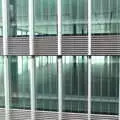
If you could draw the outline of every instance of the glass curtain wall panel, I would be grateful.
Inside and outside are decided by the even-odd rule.
[[[36,56],[35,59],[36,64],[35,67],[36,75],[35,73],[36,78],[35,83],[36,81],[35,85],[36,91],[36,108],[37,110],[46,111],[44,110],[53,111],[58,111],[58,86],[57,69],[57,57],[53,56]]]
[[[29,70],[28,62],[29,58],[26,56],[10,56],[8,57],[9,65],[9,74],[10,86],[10,90],[11,88],[10,93],[11,97],[9,98],[11,99],[10,106],[11,108],[24,109],[29,109],[30,107],[30,85]]]
[[[5,105],[4,106],[5,102],[3,101],[5,101],[4,88],[4,60],[2,56],[0,56],[0,107],[4,107]]]
[[[35,16],[34,21],[34,31],[36,36],[45,35],[56,35],[57,33],[57,0],[35,0],[34,3],[34,18]]]
[[[28,0],[9,0],[9,28],[8,33],[9,31],[9,36],[27,36],[28,34]]]
[[[62,0],[62,34],[65,35],[63,34],[72,35],[76,35],[78,34],[83,35],[87,34],[88,24],[88,0]]]
[[[0,0],[0,36],[4,35],[3,34],[3,30],[2,23],[2,0]]]
[[[111,115],[116,114],[116,115],[118,114],[119,92],[119,81],[120,77],[119,73],[120,67],[119,68],[120,61],[120,57],[118,56],[93,56],[92,59],[92,74],[91,72],[92,78],[92,113],[103,114],[107,114]]]
[[[62,60],[63,72],[63,111],[66,112],[80,112],[87,113],[87,109],[88,109],[87,103],[88,87],[88,77],[87,79],[88,72],[87,61],[87,57],[85,56],[64,56]]]
[[[115,34],[120,33],[120,0],[92,0],[92,34]]]

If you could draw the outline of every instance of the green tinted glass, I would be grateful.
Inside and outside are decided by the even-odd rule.
[[[119,67],[120,61],[120,57],[116,56],[93,56],[92,59],[92,113],[109,114],[118,114],[118,101],[119,91],[119,72],[120,68]]]
[[[87,86],[88,86],[87,84],[88,80],[87,76],[88,72],[87,67],[87,57],[85,56],[66,56],[65,58],[64,56],[62,61],[63,67],[63,111],[70,112],[87,112]]]
[[[9,73],[10,77],[9,75],[11,90],[11,102],[10,104],[11,108],[15,108],[30,109],[30,83],[29,76],[28,61],[28,57],[26,56],[10,56],[8,57],[9,63]]]
[[[57,58],[54,56],[38,56],[35,58],[36,64],[35,68],[36,74],[36,85],[35,83],[36,87],[36,109],[41,110],[47,110],[58,111],[58,89],[57,85],[58,87],[57,74]]]

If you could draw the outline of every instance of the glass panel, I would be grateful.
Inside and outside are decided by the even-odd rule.
[[[10,12],[9,18],[10,16],[9,20],[10,24],[9,32],[9,36],[24,36],[28,35],[28,0],[9,0],[9,14]]]
[[[35,6],[34,8],[35,10],[34,9],[35,15],[35,23],[34,25],[35,35],[56,35],[57,33],[57,0],[35,0],[34,3],[35,3],[34,6]]]
[[[88,16],[87,18],[88,15],[87,10],[88,12],[87,7],[88,7],[87,2],[89,0],[62,0],[62,34],[71,34],[69,35],[83,34],[81,35],[87,34],[87,25],[88,27],[87,23],[88,19],[87,20]]]
[[[11,108],[16,108],[29,109],[30,107],[30,85],[29,74],[28,61],[28,57],[26,56],[10,56],[8,57],[9,63],[9,76],[11,77],[9,77],[11,84],[10,83],[11,87],[11,105],[10,103]]]
[[[57,111],[58,109],[58,90],[57,83],[58,85],[57,74],[57,58],[54,56],[38,56],[35,58],[36,64],[36,85],[35,83],[36,87],[36,109],[39,110],[44,110],[42,111],[46,110]]]
[[[5,101],[4,88],[4,60],[2,56],[0,56],[0,107],[4,107],[4,102],[5,104],[4,99]]]
[[[120,21],[119,23],[120,15],[120,0],[92,0],[92,34],[111,34],[111,33],[113,34],[120,33]]]
[[[62,61],[63,65],[63,111],[68,112],[87,112],[87,88],[88,84],[86,83],[88,83],[87,72],[88,74],[87,67],[87,57],[83,56],[66,56],[66,57],[64,56]]]
[[[118,101],[119,95],[119,69],[120,71],[119,64],[120,58],[117,56],[93,56],[92,59],[92,113],[103,114],[118,114],[118,105],[119,99]]]
[[[4,35],[3,34],[3,30],[2,23],[2,0],[0,0],[0,36]]]

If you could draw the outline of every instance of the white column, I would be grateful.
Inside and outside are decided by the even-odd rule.
[[[120,120],[120,57],[119,59],[119,120]]]
[[[91,0],[88,0],[88,55],[91,55]]]
[[[8,54],[8,0],[2,0],[2,14],[3,28],[3,54],[6,55]]]
[[[57,116],[59,116],[58,120],[62,120],[62,57],[58,57],[58,109],[59,115]]]
[[[62,28],[61,15],[61,0],[57,0],[57,9],[58,23],[58,55],[61,55],[62,53],[61,47],[62,41],[61,42],[62,36],[62,29],[60,28]]]
[[[29,0],[29,49],[30,55],[34,55],[34,0]]]
[[[91,120],[91,0],[88,0],[88,120]]]
[[[31,56],[30,57],[30,87],[31,95],[30,93],[31,97],[31,120],[35,120],[35,96],[36,98],[35,93],[35,58]]]
[[[8,65],[8,57],[6,56],[4,56],[4,83],[5,97],[5,120],[10,120],[9,109],[10,111],[10,92],[9,89],[10,91],[9,86],[9,78]]]
[[[31,95],[30,93],[31,97],[31,119],[34,120],[35,120],[35,59],[33,55],[34,55],[34,0],[29,0],[29,55],[31,55],[30,58],[30,89]]]
[[[88,120],[91,120],[91,58],[92,57],[88,56]]]
[[[9,74],[8,69],[8,56],[7,58],[8,52],[8,0],[2,0],[2,13],[3,27],[3,48],[4,62],[4,86],[5,100],[5,120],[10,120],[10,111],[9,113],[10,107],[10,96],[9,81],[9,76],[8,72]]]
[[[61,42],[62,38],[62,29],[60,28],[62,28],[61,13],[61,0],[57,0],[57,9],[58,23],[58,114],[59,112],[58,116],[58,120],[62,120],[62,55],[61,57],[62,53],[62,48],[61,50],[62,46],[62,40]]]

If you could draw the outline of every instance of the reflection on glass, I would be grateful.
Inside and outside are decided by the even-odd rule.
[[[5,104],[4,99],[5,101],[4,88],[4,67],[3,69],[4,65],[4,60],[2,56],[0,56],[0,107],[4,107],[4,102]]]
[[[54,56],[38,56],[35,58],[36,64],[35,68],[36,74],[36,85],[35,83],[36,87],[36,109],[41,110],[48,110],[57,111],[58,109],[58,90],[57,85],[58,87],[57,83],[58,85],[57,76],[57,58]]]
[[[92,113],[109,114],[118,114],[118,105],[119,87],[119,64],[120,58],[117,56],[93,56],[92,59]]]
[[[120,15],[120,0],[92,0],[92,33],[95,34],[111,34],[111,33],[113,34],[120,33],[120,21],[119,23]]]
[[[2,0],[0,0],[0,35],[1,37],[3,33],[2,20]]]
[[[87,22],[88,24],[87,20],[88,22],[87,18],[88,14],[87,13],[87,0],[62,0],[62,34],[71,34],[69,35],[83,34],[81,35],[87,34],[87,25],[88,27]]]
[[[63,57],[62,64],[63,62],[63,111],[70,112],[87,112],[87,85],[88,87],[87,82],[88,82],[87,73],[87,57],[83,56],[65,56],[67,57]]]
[[[30,107],[30,85],[28,64],[28,57],[26,56],[10,56],[8,57],[9,63],[9,76],[11,89],[10,93],[11,91],[11,105],[10,103],[11,108],[16,108],[29,109]]]
[[[34,28],[35,34],[36,35],[53,35],[57,34],[57,0],[35,0],[34,3],[35,20]]]
[[[9,36],[24,36],[28,35],[28,0],[9,0],[9,14],[10,12],[9,16],[9,20],[10,26],[8,33],[9,31]]]

